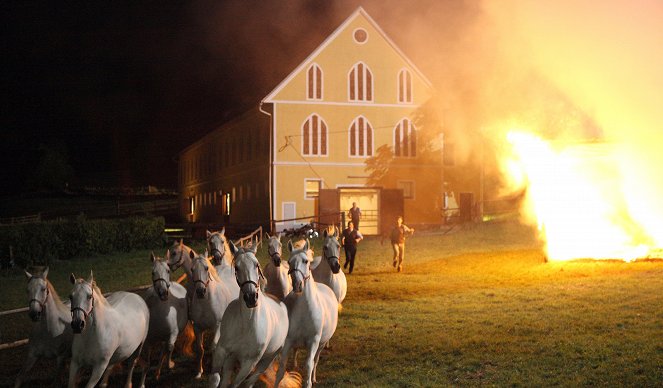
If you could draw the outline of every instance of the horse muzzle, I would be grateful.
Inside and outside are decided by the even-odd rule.
[[[82,333],[84,329],[86,324],[85,320],[77,319],[73,319],[71,323],[71,326],[74,334],[78,334]]]
[[[28,314],[30,318],[33,322],[37,322],[41,320],[41,314],[42,314],[41,310],[37,310],[30,308]]]
[[[341,268],[340,264],[337,260],[331,263],[330,262],[330,267],[333,274],[337,274],[339,273]]]
[[[281,263],[281,256],[277,253],[275,253],[275,254],[271,256],[273,265],[276,267],[280,267]]]
[[[212,258],[212,262],[214,266],[218,266],[222,264],[223,260],[223,257],[220,255],[215,253]]]
[[[160,300],[163,301],[167,301],[169,296],[169,292],[168,289],[159,289],[157,292],[158,295]]]
[[[257,291],[255,292],[247,292],[243,293],[243,299],[245,303],[248,308],[253,308],[257,307],[258,299],[258,293]]]
[[[207,288],[203,286],[198,286],[196,289],[196,297],[200,299],[205,298],[207,292]]]

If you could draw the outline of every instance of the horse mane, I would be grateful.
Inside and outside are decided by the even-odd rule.
[[[216,269],[210,258],[205,258],[208,264],[208,271],[213,279],[218,282],[221,282],[220,278]]]
[[[47,288],[53,299],[57,305],[61,305],[64,306],[64,304],[56,290],[53,285],[48,279],[44,279],[46,282]]]

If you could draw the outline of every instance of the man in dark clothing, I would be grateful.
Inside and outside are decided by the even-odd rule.
[[[392,246],[393,250],[393,265],[395,269],[396,267],[398,272],[402,272],[402,263],[404,259],[405,243],[405,234],[414,234],[414,228],[410,228],[403,223],[403,219],[400,215],[397,219],[396,226],[392,230],[390,236]]]
[[[357,206],[356,202],[353,202],[351,207],[348,212],[349,219],[353,222],[355,230],[359,230],[359,225],[362,214],[360,208],[358,207]]]
[[[354,223],[349,220],[347,228],[343,230],[341,243],[344,247],[345,251],[346,260],[344,264],[344,270],[349,265],[349,275],[353,271],[357,245],[363,238],[362,234],[358,230],[354,229]]]

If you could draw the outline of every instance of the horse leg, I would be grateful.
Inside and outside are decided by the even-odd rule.
[[[79,368],[79,366],[77,362],[73,357],[70,363],[68,382],[68,388],[74,388],[76,384],[76,379]]]
[[[93,368],[90,377],[86,386],[86,388],[94,388],[99,381],[103,376],[105,381],[107,379],[107,375],[109,375],[112,368],[108,365],[109,359],[105,359],[100,363],[96,364]],[[70,385],[71,383],[71,368],[70,370]]]
[[[31,349],[28,354],[24,364],[15,381],[14,387],[16,388],[20,387],[27,373],[31,370],[35,363],[37,359],[36,355],[35,355]]]
[[[316,373],[317,371],[317,367],[319,360],[320,355],[322,351],[324,348],[329,346],[329,340],[328,342],[323,345],[324,346],[319,346],[315,356],[313,369],[312,380],[313,383],[317,383]]]
[[[272,355],[268,357],[263,357],[257,364],[254,372],[246,380],[242,386],[251,387],[256,383],[258,379],[272,363],[275,359],[279,352],[277,351]]]
[[[128,366],[129,368],[127,378],[125,385],[126,388],[132,388],[132,378],[133,372],[135,368],[136,363],[142,351],[143,345],[144,347],[144,342],[141,342],[139,346],[129,358],[128,361]],[[149,368],[143,366],[143,371]]]
[[[319,337],[316,337],[309,343],[308,348],[308,352],[306,360],[306,378],[305,387],[310,388],[312,385],[312,377],[315,364],[314,360],[320,346],[319,341]]]
[[[143,369],[141,378],[140,387],[141,388],[145,387],[145,384],[146,376],[149,370],[151,360],[151,356],[152,348],[150,347],[149,346],[146,352],[146,355],[145,359],[146,363],[145,367]],[[158,379],[158,374],[159,372],[157,370],[157,381]]]
[[[233,388],[240,386],[247,378],[256,365],[258,361],[251,361],[243,360],[243,362],[240,362],[240,368],[238,372],[232,385]]]
[[[223,363],[222,374],[223,372],[223,379],[221,383],[222,388],[228,387],[230,385],[236,357],[231,356],[227,355],[224,350],[224,355],[225,359]]]
[[[56,371],[54,377],[53,385],[54,387],[58,386],[62,386],[62,377],[63,367],[65,359],[65,354],[61,353],[57,356],[56,363]]]
[[[197,374],[194,379],[201,379],[203,370],[203,357],[204,353],[203,340],[204,331],[202,330],[194,324],[194,329],[196,340],[196,347],[198,351],[198,355],[197,366],[198,364]]]
[[[179,331],[173,331],[175,332],[171,332],[171,335],[166,347],[167,352],[168,368],[169,369],[173,369],[175,365],[174,361],[172,359],[172,355],[175,348],[175,343],[179,334]]]
[[[281,351],[281,356],[279,359],[279,369],[276,373],[276,381],[274,381],[274,387],[278,388],[279,384],[283,378],[283,375],[285,375],[285,367],[288,361],[288,353],[290,353],[290,347],[292,346],[292,342],[287,338],[286,338]]]
[[[216,388],[219,384],[221,379],[219,373],[223,367],[225,367],[224,363],[227,355],[225,350],[221,345],[214,350],[212,365],[210,372],[209,383],[209,388]]]

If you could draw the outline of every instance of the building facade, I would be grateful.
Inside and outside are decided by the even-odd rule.
[[[392,204],[402,212],[407,223],[440,223],[440,212],[433,211],[442,194],[440,165],[417,163],[417,128],[413,121],[415,110],[431,97],[431,83],[387,36],[377,23],[360,7],[273,90],[261,102],[259,108],[220,128],[186,149],[180,155],[180,182],[183,214],[190,221],[205,221],[221,215],[229,222],[273,222],[279,230],[320,215],[330,204],[320,202],[320,192],[333,191],[338,195],[324,196],[338,202],[331,207],[346,212],[355,201],[363,212],[362,233],[374,234],[395,220],[380,217],[396,197],[383,195],[384,190],[401,189],[403,204]],[[366,162],[383,146],[390,146],[398,178],[386,187],[374,187],[369,184]],[[227,143],[234,151],[235,141],[242,142],[243,153],[234,152],[229,157]]]

